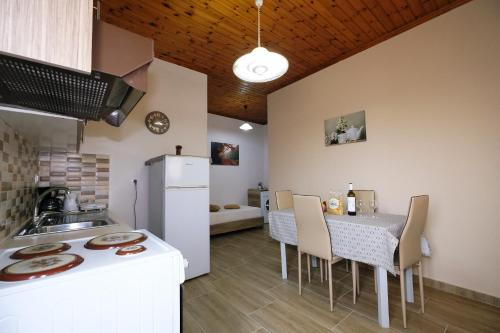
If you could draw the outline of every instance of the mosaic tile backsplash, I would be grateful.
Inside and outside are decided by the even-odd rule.
[[[30,215],[33,209],[36,183],[34,178],[37,173],[38,162],[38,153],[35,147],[21,137],[9,126],[4,121],[0,119],[0,241],[6,237],[12,230],[23,223]]]
[[[39,174],[40,178],[38,186],[41,187],[66,186],[72,191],[78,193],[79,203],[94,202],[109,204],[109,155],[82,154],[63,152],[55,152],[41,151],[39,154]]]

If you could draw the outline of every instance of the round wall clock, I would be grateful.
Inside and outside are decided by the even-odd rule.
[[[163,113],[159,111],[152,111],[146,116],[145,121],[146,126],[152,133],[157,134],[163,134],[167,132],[170,126],[170,122],[168,117]]]

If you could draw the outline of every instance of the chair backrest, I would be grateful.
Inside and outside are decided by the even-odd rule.
[[[292,191],[288,190],[283,190],[281,191],[277,191],[275,192],[276,196],[277,207],[280,211],[282,209],[293,208],[293,204]]]
[[[372,206],[371,208],[369,204],[371,201],[375,201],[375,191],[373,190],[354,190],[355,196],[356,194],[356,199],[363,202],[364,204],[364,209],[363,207],[364,212],[369,213],[374,213],[374,210]]]
[[[300,195],[293,195],[293,201],[298,240],[298,246],[300,251],[319,257],[319,258],[331,260],[332,256],[330,234],[324,218],[321,201],[318,196]]]
[[[406,223],[401,236],[399,246],[400,268],[404,269],[418,262],[422,256],[421,245],[421,237],[426,223],[428,210],[429,196],[427,195],[421,195],[419,196],[413,196],[410,201],[410,205]]]

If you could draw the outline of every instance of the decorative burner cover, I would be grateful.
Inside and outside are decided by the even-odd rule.
[[[132,245],[130,246],[124,247],[119,249],[116,253],[116,255],[124,256],[129,255],[137,254],[142,252],[146,250],[146,249],[144,246],[140,245]]]
[[[77,254],[55,254],[55,255],[51,255],[19,261],[4,268],[0,272],[0,281],[18,281],[29,280],[48,276],[63,272],[77,266],[85,260]]]
[[[137,232],[120,232],[118,233],[113,233],[100,236],[94,238],[88,241],[85,245],[86,249],[99,250],[103,250],[113,248],[130,246],[135,244],[140,243],[147,239],[147,237],[145,234]]]
[[[19,250],[13,253],[10,257],[12,259],[29,259],[41,256],[55,254],[66,251],[72,247],[66,243],[46,243],[27,247]]]

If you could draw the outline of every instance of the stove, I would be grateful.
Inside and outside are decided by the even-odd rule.
[[[116,255],[131,255],[138,254],[142,252],[146,251],[146,249],[144,246],[140,245],[133,245],[125,247],[119,249],[116,251]]]
[[[45,277],[67,271],[79,265],[83,262],[83,258],[81,256],[73,254],[56,254],[52,255],[41,256],[16,262],[5,267],[0,272],[0,281],[9,282],[14,282],[28,280]]]
[[[0,284],[0,332],[14,332],[18,333],[87,332],[99,333],[116,332],[124,333],[141,332],[180,332],[180,286],[184,281],[184,262],[180,252],[146,230],[119,235],[111,234],[93,238],[85,238],[58,243],[42,244],[22,249],[10,249],[0,253]],[[87,248],[86,244],[109,246],[106,242],[118,240],[120,235],[125,241],[106,248],[93,249]],[[29,279],[16,279],[21,277]]]
[[[148,238],[145,234],[138,232],[118,232],[104,235],[96,237],[88,241],[85,245],[86,249],[97,250],[105,250],[107,249],[124,247],[136,244],[144,241]]]
[[[40,256],[45,255],[49,255],[67,251],[72,247],[68,243],[64,243],[60,242],[61,243],[48,243],[40,244],[23,248],[16,251],[9,257],[12,259],[29,259]]]

